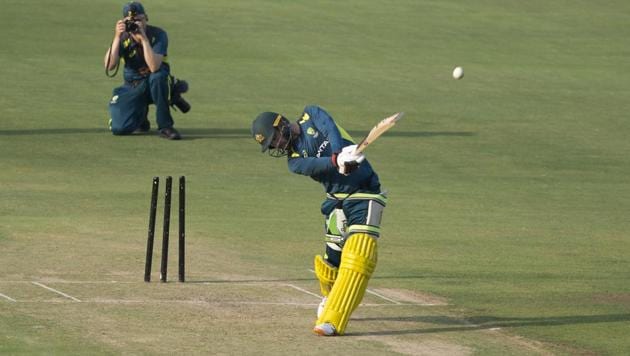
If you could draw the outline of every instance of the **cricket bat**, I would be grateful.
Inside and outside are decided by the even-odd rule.
[[[356,154],[363,152],[369,145],[384,133],[395,125],[397,121],[401,119],[404,114],[403,112],[399,112],[382,120],[371,129],[370,131],[357,146],[354,152]]]

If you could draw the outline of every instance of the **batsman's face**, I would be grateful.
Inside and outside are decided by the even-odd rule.
[[[283,136],[280,128],[276,128],[275,130],[274,137],[270,145],[270,148],[280,148],[285,149],[288,144],[288,138],[284,137],[284,134]]]
[[[288,148],[290,144],[291,139],[290,130],[290,126],[279,125],[281,126],[276,127],[274,132],[274,136],[270,144],[269,149],[269,154],[274,157],[280,157],[288,155]]]

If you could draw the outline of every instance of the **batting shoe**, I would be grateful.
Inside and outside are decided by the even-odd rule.
[[[323,313],[324,307],[325,309],[325,305],[327,298],[328,297],[323,297],[321,301],[318,306],[317,313],[317,317],[319,318]]]
[[[319,324],[314,327],[313,332],[318,335],[323,336],[336,336],[337,334],[336,328],[330,323],[325,323]]]

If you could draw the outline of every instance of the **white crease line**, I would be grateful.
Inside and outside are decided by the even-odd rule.
[[[389,298],[375,292],[369,289],[366,289],[366,292],[385,300],[398,305],[402,305],[403,303],[400,302]],[[311,272],[316,274],[314,270],[310,269],[307,269]],[[432,304],[428,304],[426,305],[430,305]]]
[[[90,281],[82,280],[84,281],[78,280],[74,281],[64,280],[51,280],[47,283],[66,284],[131,284],[144,283],[141,281],[137,282],[123,281]],[[18,280],[0,280],[0,284],[15,284],[24,283],[28,284],[33,282],[32,281]]]
[[[294,285],[290,284],[285,284],[285,285],[290,287],[307,294],[315,297],[319,299],[322,297],[317,294],[313,293],[309,291]]]
[[[33,284],[41,287],[68,298],[77,302],[81,302],[81,300],[62,292],[52,288],[40,283],[36,282],[30,282]]]
[[[367,292],[371,294],[381,298],[387,301],[391,302],[395,304],[402,304],[401,302],[391,299],[375,292],[369,289],[366,289],[366,293]]]
[[[127,300],[115,299],[98,299],[94,300],[84,300],[83,303],[108,304],[147,304],[151,303],[158,304],[178,304],[201,305],[280,305],[303,306],[309,306],[309,307],[317,305],[316,303],[306,303],[284,302],[258,302],[254,301],[250,302],[246,301],[221,301],[217,302],[198,300],[149,300],[131,299]]]
[[[4,294],[0,293],[0,297],[2,297],[8,300],[8,301],[15,302],[16,302],[16,300]]]
[[[118,299],[90,299],[86,300],[82,300],[81,303],[94,304],[168,304],[191,305],[255,305],[295,306],[308,307],[318,306],[318,303],[275,302],[241,301],[222,301],[216,302],[192,300],[164,300]],[[360,307],[388,307],[421,306],[426,306],[425,304],[407,303],[396,304],[384,303],[380,304],[376,303],[361,303]],[[68,301],[52,300],[21,300],[16,303],[49,304],[55,304],[72,303]]]

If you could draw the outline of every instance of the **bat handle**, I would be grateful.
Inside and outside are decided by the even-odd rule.
[[[362,153],[366,145],[365,144],[365,139],[363,139],[355,148],[353,152],[353,155],[358,155],[356,154]]]

